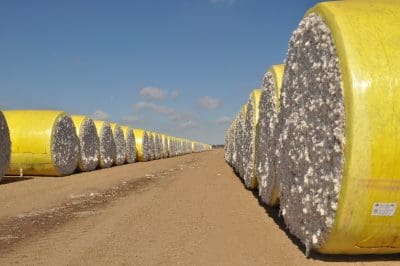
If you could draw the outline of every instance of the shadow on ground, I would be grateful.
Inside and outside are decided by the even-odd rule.
[[[390,261],[400,261],[400,254],[369,254],[357,255],[335,254],[321,254],[314,251],[310,251],[309,259],[313,260],[317,260],[327,262],[367,262]],[[285,223],[283,218],[280,214],[279,206],[277,207],[272,207],[268,206],[260,200],[257,190],[249,190],[253,196],[258,202],[261,207],[263,207],[267,215],[274,220],[274,221],[279,227],[299,250],[305,255],[306,249],[304,244],[297,238],[291,234]],[[232,172],[236,175],[243,185],[244,189],[246,189],[244,181],[233,169]]]
[[[34,178],[32,177],[27,177],[11,176],[6,176],[1,179],[0,185],[3,185],[11,183],[24,181],[29,180]]]

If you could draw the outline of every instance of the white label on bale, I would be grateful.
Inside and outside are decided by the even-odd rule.
[[[374,203],[371,216],[394,216],[396,209],[397,204],[395,203]]]

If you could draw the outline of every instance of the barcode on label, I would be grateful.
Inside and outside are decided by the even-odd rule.
[[[372,210],[372,216],[394,216],[396,209],[397,204],[395,203],[374,203]]]

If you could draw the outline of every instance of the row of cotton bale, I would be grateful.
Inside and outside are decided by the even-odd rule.
[[[248,102],[242,108],[225,134],[225,159],[242,179],[248,189],[258,189],[260,199],[267,205],[280,207],[280,211],[290,232],[302,241],[306,248],[307,255],[312,249],[322,253],[341,254],[400,253],[400,212],[396,209],[400,202],[400,65],[400,2],[388,0],[376,1],[355,1],[341,1],[320,3],[307,12],[292,35],[284,65],[272,66],[265,75],[261,90],[252,91]]]
[[[0,178],[5,175],[35,175],[62,176],[71,174],[77,171],[91,171],[96,169],[132,163],[136,161],[147,161],[171,157],[210,149],[209,145],[180,138],[169,136],[155,132],[123,126],[105,121],[93,120],[86,116],[70,115],[62,111],[44,110],[7,110],[0,113]]]

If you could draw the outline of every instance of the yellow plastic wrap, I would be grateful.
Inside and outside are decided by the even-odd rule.
[[[164,158],[168,158],[169,156],[169,149],[168,142],[169,144],[168,137],[168,136],[164,134],[161,134],[163,147],[163,156]]]
[[[137,155],[137,160],[141,162],[146,161],[148,160],[147,156],[144,156],[144,152],[146,152],[146,147],[143,146],[143,139],[146,138],[147,138],[147,132],[146,132],[142,129],[136,129],[136,128],[132,130],[134,130],[136,147]]]
[[[61,176],[71,174],[76,168],[78,164],[79,143],[72,120],[67,114],[62,111],[42,110],[14,110],[12,111],[4,111],[4,115],[8,123],[12,145],[10,166],[6,173],[8,175],[30,175],[53,176]]]
[[[319,251],[323,253],[400,253],[400,175],[400,125],[399,121],[400,113],[400,1],[350,1],[321,3],[307,12],[314,12],[320,15],[331,30],[339,60],[345,104],[345,117],[346,121],[345,132],[346,137],[344,171],[336,216],[332,229],[325,244]]]

